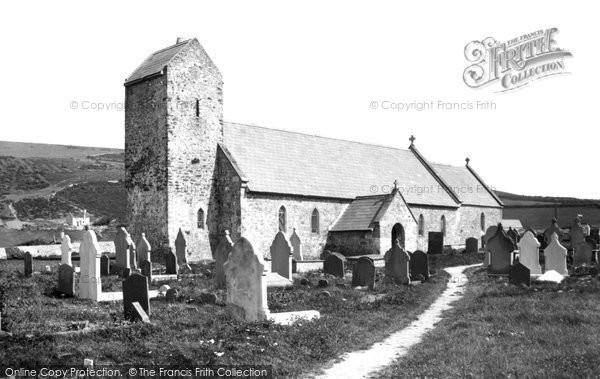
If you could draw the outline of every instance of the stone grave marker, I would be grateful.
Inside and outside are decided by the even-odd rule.
[[[594,244],[596,245],[600,244],[600,228],[591,228],[590,231],[590,237],[594,240]]]
[[[122,270],[121,273],[122,278],[124,279],[130,276],[132,272],[132,269],[130,268],[126,268]]]
[[[271,271],[277,273],[288,280],[292,280],[292,246],[283,232],[279,231],[276,235],[270,247],[271,259],[272,259],[271,266]]]
[[[75,275],[75,271],[72,265],[68,264],[60,264],[58,271],[58,292],[72,298],[75,294],[75,280],[74,282]]]
[[[372,259],[368,257],[360,257],[357,261],[353,268],[352,281],[352,286],[355,287],[359,286],[362,287],[367,287],[371,289],[375,288],[375,267],[374,263]]]
[[[263,320],[267,318],[269,314],[267,299],[267,289],[265,265],[261,255],[255,253],[251,243],[246,238],[242,237],[234,244],[232,251],[224,265],[227,284],[227,304],[234,312],[240,314],[248,321],[254,321]]]
[[[185,239],[184,234],[181,228],[180,228],[175,241],[176,255],[179,268],[183,272],[187,272],[192,271],[190,267],[187,260],[187,243]]]
[[[178,296],[178,290],[174,288],[171,288],[167,290],[165,296],[165,300],[169,303],[174,303],[176,300]]]
[[[551,226],[544,231],[544,237],[547,245],[549,245],[552,239],[552,235],[553,233],[557,235],[558,242],[562,241],[563,237],[565,233],[563,229],[560,228],[556,219],[552,219]]]
[[[551,237],[550,241],[548,245],[544,251],[545,261],[545,272],[551,271],[551,270],[555,271],[563,276],[568,276],[568,273],[566,261],[567,253],[567,249],[561,245],[558,239],[558,235],[554,232]]]
[[[332,254],[331,251],[328,250],[324,250],[320,255],[320,259],[323,260],[324,260],[329,256]]]
[[[123,291],[123,300],[124,314],[125,318],[131,321],[136,321],[136,313],[133,308],[133,303],[138,302],[149,317],[150,313],[148,282],[147,277],[136,273],[134,273],[124,280],[122,285]]]
[[[539,251],[540,243],[531,231],[527,231],[520,240],[518,244],[519,250],[519,262],[525,266],[530,270],[530,275],[542,275],[541,266],[539,260]]]
[[[429,269],[429,263],[428,256],[424,251],[417,250],[410,255],[409,267],[410,275],[411,280],[421,280],[421,276],[423,280],[427,280],[430,276]]]
[[[70,236],[66,234],[63,232],[61,232],[61,263],[64,264],[72,265],[71,255],[72,251],[72,245],[71,241]]]
[[[301,246],[301,241],[299,237],[296,232],[296,228],[294,228],[292,234],[290,238],[290,243],[292,247],[293,254],[293,258],[297,261],[301,261],[303,260],[303,256]]]
[[[172,275],[177,274],[179,270],[177,257],[173,251],[169,248],[165,256],[165,260],[166,272],[167,275]]]
[[[487,243],[487,249],[490,253],[490,264],[487,271],[492,274],[496,274],[505,275],[509,274],[510,268],[512,264],[512,254],[515,249],[515,246],[512,239],[509,238],[504,231],[501,224],[498,225],[496,233]]]
[[[83,239],[79,249],[80,260],[79,291],[78,296],[81,298],[97,300],[102,293],[101,288],[100,263],[99,262],[101,253],[100,250],[95,232],[91,230],[86,230],[83,235]]]
[[[346,258],[342,255],[338,253],[332,253],[323,261],[323,271],[325,274],[329,274],[337,277],[344,278],[345,274],[345,266]]]
[[[591,243],[585,241],[581,242],[574,247],[573,260],[573,265],[576,266],[586,265],[590,266],[592,261],[593,247]]]
[[[116,236],[114,241],[116,257],[115,266],[118,270],[122,270],[131,267],[130,262],[130,257],[131,253],[130,248],[130,244],[129,242],[131,238],[129,234],[124,227],[119,227],[117,230]]]
[[[508,237],[512,240],[515,246],[516,246],[519,240],[519,234],[516,230],[511,227],[509,227],[509,229],[506,233]]]
[[[444,236],[442,232],[429,232],[428,235],[428,254],[442,254],[443,252]]]
[[[133,302],[132,305],[132,313],[130,319],[130,320],[135,321],[141,321],[145,323],[149,323],[150,322],[149,317],[139,302]]]
[[[490,264],[490,252],[486,250],[484,253],[483,267],[487,268]]]
[[[217,288],[224,288],[226,285],[226,278],[223,265],[227,260],[233,248],[233,241],[231,240],[229,231],[225,229],[224,235],[221,240],[217,248],[215,256],[215,280]]]
[[[583,228],[579,219],[576,219],[575,224],[571,227],[570,234],[569,232],[571,239],[571,247],[575,249],[578,245],[585,242],[585,238],[586,236],[584,228]]]
[[[497,230],[497,226],[493,226],[493,225],[486,229],[486,231],[482,238],[482,247],[486,247],[489,240],[490,239],[496,234]]]
[[[33,272],[33,261],[32,256],[30,252],[26,252],[23,256],[24,264],[24,275],[27,277],[31,276]]]
[[[398,284],[408,284],[410,280],[410,257],[407,252],[402,249],[397,243],[394,243],[391,249],[386,252],[384,256],[385,264],[385,275],[386,279]]]
[[[151,261],[151,246],[147,239],[146,238],[145,233],[142,233],[140,237],[137,242],[136,247],[137,256],[139,261],[137,262],[139,263],[141,269],[141,264],[144,260]]]
[[[141,262],[140,267],[141,271],[141,275],[146,276],[149,284],[150,284],[152,280],[152,265],[151,261],[147,260],[145,260]]]
[[[510,267],[509,276],[509,282],[513,284],[518,285],[524,284],[530,287],[531,281],[531,277],[529,268],[524,265],[520,263],[518,263]]]
[[[479,246],[479,242],[477,238],[471,237],[466,239],[465,244],[465,252],[468,253],[474,253],[478,252]]]
[[[100,267],[101,276],[109,276],[110,274],[110,257],[106,254],[102,254],[102,255],[100,259]]]

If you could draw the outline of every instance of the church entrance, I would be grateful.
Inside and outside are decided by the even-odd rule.
[[[393,227],[392,229],[392,233],[391,237],[392,241],[392,247],[397,242],[400,247],[404,250],[405,250],[405,232],[403,227],[400,223],[396,223]]]

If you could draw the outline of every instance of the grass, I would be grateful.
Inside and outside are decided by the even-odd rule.
[[[114,183],[103,181],[90,182],[78,184],[62,190],[57,193],[56,197],[76,204],[81,208],[86,209],[95,215],[101,216],[105,216],[111,219],[116,219],[122,222],[126,219],[127,203],[127,196],[123,182]],[[89,196],[91,192],[95,196]]]
[[[324,276],[317,271],[303,276],[310,280],[310,286],[301,285],[297,277],[292,289],[270,289],[268,295],[269,306],[272,312],[315,309],[321,312],[321,320],[300,322],[292,326],[281,326],[268,322],[247,323],[230,315],[225,304],[225,291],[213,288],[213,265],[195,266],[200,275],[167,283],[172,287],[180,289],[181,295],[176,304],[168,304],[161,298],[151,300],[151,324],[131,324],[123,319],[121,302],[97,303],[73,298],[67,299],[55,296],[57,273],[36,275],[30,278],[22,277],[23,261],[2,261],[0,265],[0,310],[2,314],[2,329],[13,333],[13,337],[0,339],[0,363],[16,367],[55,364],[81,364],[84,358],[91,358],[98,364],[116,365],[137,363],[171,365],[233,364],[272,365],[275,376],[299,376],[317,369],[345,352],[367,347],[409,324],[436,299],[446,286],[448,274],[440,272],[426,283],[415,286],[399,286],[378,282],[375,290],[354,290],[349,285],[350,279],[329,278],[328,288],[318,288],[317,283]],[[119,290],[121,280],[114,278],[103,278],[105,290]],[[57,333],[81,328],[86,321],[93,331],[83,334],[62,335]],[[56,268],[57,261],[34,260],[34,271],[42,271],[46,264]],[[203,294],[207,292],[217,295],[217,304],[205,304]]]
[[[406,356],[378,374],[382,376],[427,377],[443,378],[448,377],[599,377],[600,369],[596,358],[600,345],[600,281],[598,277],[567,278],[562,284],[535,284],[530,287],[520,287],[508,284],[506,278],[488,278],[483,268],[472,269],[465,297],[457,302],[455,306],[430,334]]]

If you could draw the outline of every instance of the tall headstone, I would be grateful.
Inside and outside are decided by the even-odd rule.
[[[100,266],[99,262],[101,254],[100,248],[98,244],[95,232],[91,230],[86,230],[83,235],[83,239],[79,249],[80,261],[79,290],[78,297],[87,299],[98,300],[101,293],[101,285]]]
[[[187,270],[191,270],[187,260],[187,243],[184,236],[182,229],[180,228],[175,241],[175,245],[176,251],[177,261],[180,269]]]
[[[531,282],[531,274],[529,268],[524,265],[520,263],[518,263],[510,267],[509,276],[509,282],[513,284],[518,285],[524,284],[525,285],[530,286]]]
[[[332,253],[323,261],[323,271],[325,274],[329,274],[337,277],[344,278],[345,274],[345,266],[346,258],[342,255],[338,253]]]
[[[143,260],[140,265],[141,273],[144,276],[148,278],[148,283],[150,284],[152,280],[152,265],[151,261],[147,260]]]
[[[26,252],[23,256],[24,264],[24,275],[27,277],[31,276],[33,272],[33,265],[32,256],[30,252]]]
[[[215,256],[215,280],[217,288],[224,288],[226,285],[226,277],[223,265],[227,260],[233,248],[233,242],[230,237],[229,231],[225,229],[224,235],[221,240],[217,248]]]
[[[490,239],[496,234],[497,230],[497,226],[493,226],[493,225],[487,228],[485,233],[482,238],[482,247],[486,248],[487,251],[487,244]]]
[[[479,246],[479,242],[477,238],[471,237],[466,239],[465,244],[466,249],[465,250],[466,253],[474,253],[478,252]]]
[[[292,280],[292,246],[283,232],[279,231],[276,235],[270,247],[271,259],[272,259],[271,266],[271,271],[277,273],[287,279]]]
[[[145,233],[142,233],[136,244],[136,249],[138,261],[138,263],[141,268],[141,262],[146,261],[144,260],[151,261],[151,246],[147,239],[146,238]]]
[[[224,265],[227,284],[227,302],[230,307],[243,315],[247,321],[254,321],[263,320],[267,318],[269,314],[267,299],[267,289],[265,265],[261,255],[255,253],[251,243],[242,236],[234,245],[232,251]]]
[[[544,233],[544,237],[547,244],[549,245],[552,240],[552,234],[556,234],[559,242],[562,241],[563,237],[565,233],[563,229],[560,228],[556,219],[552,219],[552,221],[550,227],[545,230]]]
[[[131,238],[129,234],[124,227],[118,227],[116,235],[114,242],[115,246],[115,251],[116,257],[115,266],[120,270],[131,267],[130,260],[131,251],[130,250],[130,242]]]
[[[570,231],[571,245],[572,248],[576,248],[581,243],[585,242],[585,238],[586,236],[585,231],[579,219],[576,219],[575,224],[571,227]]]
[[[575,246],[574,245],[573,261],[573,265],[576,266],[587,265],[591,265],[593,252],[594,248],[590,243],[584,240]]]
[[[178,273],[179,269],[178,264],[178,260],[176,254],[169,248],[165,256],[165,260],[166,272],[167,275],[174,275]]]
[[[567,249],[561,245],[558,239],[558,235],[554,232],[551,237],[548,245],[544,251],[545,261],[545,272],[553,270],[564,276],[568,276],[568,273],[566,261],[567,253]]]
[[[358,286],[371,288],[372,290],[375,286],[375,267],[374,263],[372,259],[368,257],[360,257],[357,261],[353,269],[352,280],[352,286],[354,287]]]
[[[102,255],[100,259],[100,270],[101,276],[109,276],[110,274],[110,257],[106,254],[102,254]]]
[[[146,277],[137,273],[133,273],[122,282],[123,294],[123,300],[124,314],[125,318],[132,321],[136,321],[136,313],[133,308],[134,308],[132,303],[138,302],[149,317],[150,313],[149,296],[148,285],[148,281]]]
[[[429,232],[428,235],[428,254],[442,254],[443,252],[444,237],[442,232]]]
[[[60,264],[58,271],[58,292],[66,296],[71,297],[75,294],[74,282],[75,272],[73,266],[68,264]]]
[[[72,246],[71,240],[69,235],[68,235],[63,232],[61,232],[61,263],[64,264],[72,265],[71,255],[73,247]]]
[[[303,259],[301,241],[299,237],[296,232],[296,228],[294,228],[292,234],[290,238],[290,242],[292,247],[293,253],[293,258],[297,261],[302,261]]]
[[[407,252],[402,249],[397,243],[394,243],[391,249],[386,252],[384,256],[385,266],[385,274],[386,280],[390,280],[398,284],[408,284],[410,280],[410,257]]]
[[[429,268],[429,262],[428,255],[422,251],[418,250],[410,255],[409,267],[411,280],[426,280],[430,277]]]
[[[542,275],[541,266],[539,260],[539,253],[540,243],[531,231],[527,231],[520,240],[518,244],[519,250],[519,262],[525,266],[530,270],[530,275]]]
[[[498,224],[496,233],[487,243],[487,250],[490,251],[490,265],[488,268],[488,272],[492,274],[498,274],[505,275],[509,274],[511,263],[512,265],[512,254],[515,249],[515,246],[512,239],[509,238],[504,231],[501,224]]]

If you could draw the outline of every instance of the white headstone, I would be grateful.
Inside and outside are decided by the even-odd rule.
[[[527,231],[521,238],[522,239],[518,242],[519,250],[519,262],[528,268],[529,268],[531,275],[542,275],[541,266],[539,260],[539,248],[541,245],[540,243],[531,231]]]
[[[290,242],[292,247],[293,253],[293,258],[297,261],[302,261],[303,259],[301,241],[299,237],[296,232],[296,231],[295,227],[292,234],[290,238]]]
[[[141,262],[145,261],[143,260],[151,261],[151,246],[146,238],[145,233],[144,234],[143,232],[138,240],[136,247],[138,259],[138,266],[142,267],[141,266]]]
[[[61,232],[61,264],[65,264],[72,265],[71,255],[72,251],[72,245],[71,241],[70,236],[66,234],[63,232]]]
[[[80,263],[81,269],[79,277],[79,290],[78,297],[87,299],[98,300],[101,294],[101,286],[100,263],[101,252],[97,240],[95,233],[91,230],[86,230],[83,235],[83,240],[80,247]]]
[[[115,253],[116,257],[115,266],[121,269],[130,268],[130,247],[129,240],[131,239],[129,234],[124,227],[119,227],[114,241],[115,247]]]
[[[567,249],[562,246],[558,240],[558,236],[556,233],[552,233],[549,245],[544,249],[545,263],[545,271],[547,272],[553,270],[560,274],[564,276],[568,275],[566,260],[567,254]]]

